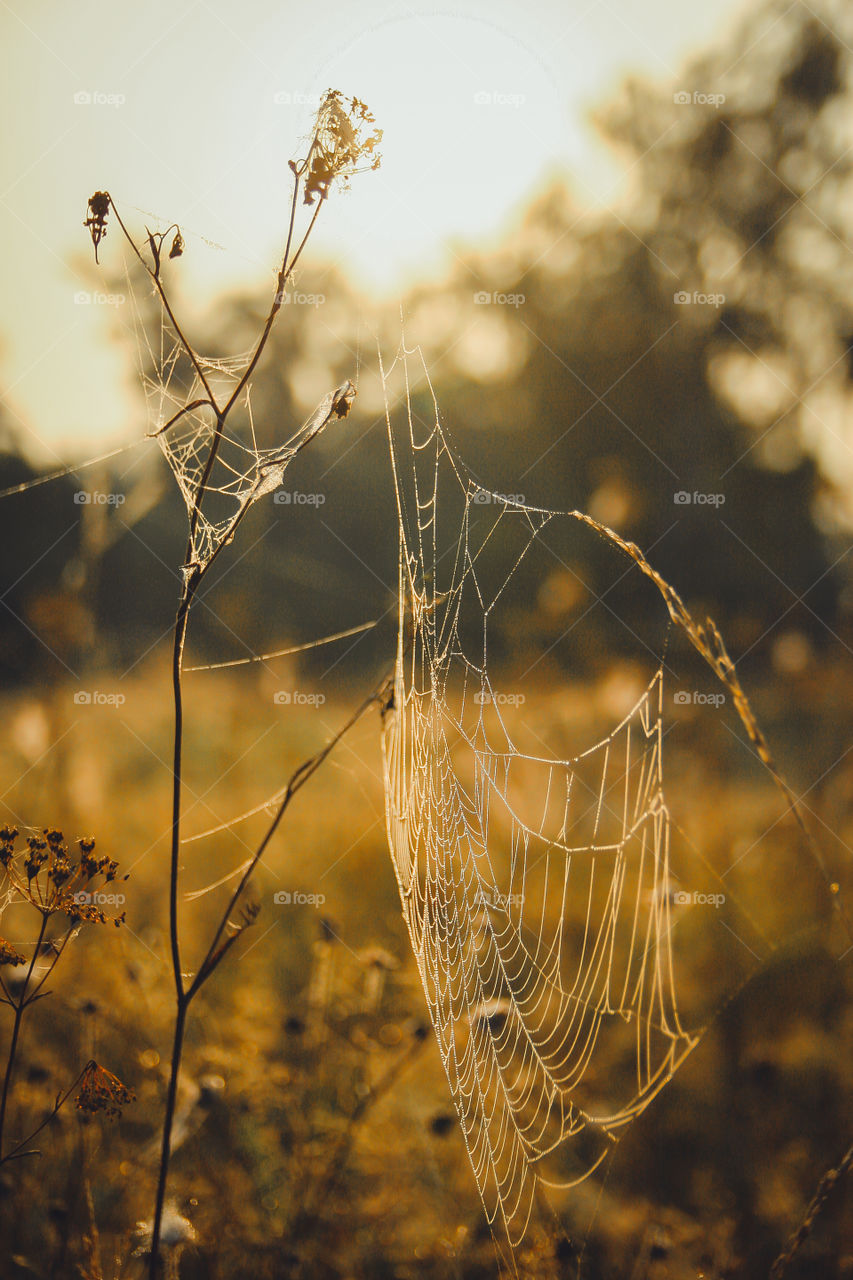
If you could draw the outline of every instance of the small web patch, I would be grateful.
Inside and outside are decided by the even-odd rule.
[[[245,508],[281,486],[288,464],[334,417],[345,417],[357,390],[349,379],[326,395],[303,423],[281,446],[265,449],[257,447],[249,382],[243,383],[253,357],[252,351],[226,359],[207,358],[196,353],[189,371],[184,344],[162,315],[156,342],[150,339],[137,288],[128,272],[127,287],[132,304],[137,340],[137,367],[147,401],[149,432],[156,440],[174,476],[190,517],[190,555],[187,566],[204,569],[223,544],[229,541]],[[209,461],[217,430],[222,436],[212,467]],[[227,422],[220,422],[209,395],[213,391],[222,416]],[[203,485],[205,501],[197,503]]]
[[[493,686],[489,650],[496,608],[552,521],[571,519],[483,490],[458,467],[436,412],[426,423],[413,411],[406,347],[383,377],[389,404],[389,379],[398,365],[405,381],[405,427],[389,429],[400,525],[399,627],[393,696],[383,717],[387,832],[404,914],[444,1066],[487,1218],[511,1256],[530,1223],[537,1186],[570,1187],[599,1166],[625,1126],[649,1104],[696,1043],[679,1017],[671,937],[669,844],[670,824],[663,790],[662,665],[617,728],[581,755],[563,758],[517,746],[507,720],[512,698]]]

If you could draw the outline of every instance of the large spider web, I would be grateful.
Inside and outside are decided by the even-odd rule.
[[[534,749],[519,726],[514,694],[496,685],[495,622],[526,561],[555,526],[592,521],[578,512],[556,513],[481,488],[457,462],[440,421],[426,368],[417,351],[434,412],[424,421],[413,409],[408,352],[403,346],[390,370],[381,370],[388,407],[393,373],[405,376],[402,425],[388,425],[399,525],[398,633],[392,696],[382,717],[387,833],[406,923],[464,1140],[488,1220],[510,1257],[529,1227],[539,1188],[568,1188],[584,1180],[604,1161],[624,1130],[660,1092],[699,1039],[681,1023],[673,948],[669,815],[664,794],[663,727],[664,667],[661,661],[625,716],[601,740],[575,754]],[[216,425],[210,408],[191,409],[166,428],[165,424],[204,390],[167,322],[146,323],[142,291],[128,283],[137,327],[138,365],[149,406],[149,440],[156,439],[192,512]],[[301,428],[275,449],[257,447],[248,384],[229,422],[190,552],[203,567],[230,536],[237,514],[279,485],[290,459],[317,433],[353,384],[328,394]],[[247,353],[231,359],[196,358],[225,402],[252,358]],[[9,488],[0,497],[18,493],[136,448],[137,442]],[[630,545],[614,537],[661,593],[673,618],[681,604]],[[199,840],[277,806],[283,790],[242,814],[187,839]],[[375,625],[367,622],[312,643],[329,643]],[[239,661],[264,661],[308,646],[297,646]],[[208,892],[244,870],[246,864],[193,896]],[[760,758],[779,782],[775,769],[752,733]]]
[[[522,564],[552,521],[569,519],[481,489],[455,461],[437,413],[427,422],[413,412],[407,350],[403,346],[383,379],[386,389],[396,366],[405,378],[404,426],[388,424],[399,516],[399,624],[393,693],[383,719],[387,832],[404,914],[444,1067],[483,1204],[496,1238],[512,1254],[530,1223],[537,1186],[568,1187],[588,1176],[608,1154],[623,1128],[651,1102],[696,1042],[679,1020],[670,929],[669,817],[663,792],[662,664],[627,715],[603,740],[572,758],[518,748],[510,723],[518,698],[492,685],[489,645],[494,614]],[[493,550],[499,571],[489,572]]]

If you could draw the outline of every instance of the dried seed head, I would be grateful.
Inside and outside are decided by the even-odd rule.
[[[114,1075],[92,1060],[85,1069],[76,1102],[78,1110],[89,1115],[102,1111],[110,1118],[120,1117],[123,1106],[135,1101],[135,1094]]]
[[[0,966],[18,966],[26,963],[25,957],[18,952],[6,939],[0,937]]]
[[[49,916],[57,912],[63,912],[72,924],[85,922],[105,924],[110,920],[117,924],[122,924],[126,915],[107,915],[96,902],[119,904],[124,900],[120,895],[102,894],[95,877],[100,877],[103,885],[116,880],[118,863],[105,855],[99,856],[94,853],[95,842],[92,837],[78,840],[79,856],[70,853],[62,832],[54,828],[45,829],[41,835],[29,835],[26,839],[26,848],[18,853],[14,847],[18,832],[10,827],[0,830],[0,862],[12,889],[44,915]]]
[[[307,170],[303,201],[311,206],[317,199],[324,200],[328,196],[332,183],[339,178],[345,182],[355,173],[368,168],[379,168],[380,156],[377,149],[382,137],[382,131],[372,127],[376,120],[364,103],[355,98],[345,100],[338,90],[328,90],[321,101],[308,158],[301,167],[291,164],[291,168],[301,176]]]
[[[98,250],[100,242],[107,232],[106,221],[111,202],[110,193],[97,191],[89,198],[88,205],[89,215],[83,225],[89,229],[94,248],[96,262],[98,262]]]

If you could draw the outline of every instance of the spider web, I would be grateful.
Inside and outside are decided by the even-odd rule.
[[[251,382],[240,385],[254,355],[253,349],[233,357],[213,358],[194,351],[192,363],[180,338],[158,306],[156,320],[146,313],[145,296],[129,271],[125,272],[136,337],[137,370],[146,400],[149,436],[155,438],[174,476],[192,522],[189,564],[203,569],[232,534],[237,520],[246,506],[279,488],[290,460],[326,425],[335,409],[356,392],[350,381],[326,394],[311,415],[285,442],[273,448],[258,447],[251,401]],[[208,459],[218,426],[216,413],[209,403],[205,380],[222,408],[229,404],[236,389],[240,391],[222,429],[220,445],[211,472],[206,475]],[[203,505],[195,505],[202,483],[205,491]]]
[[[676,995],[670,916],[670,822],[663,791],[662,663],[626,717],[601,741],[573,758],[520,749],[507,722],[519,698],[492,685],[489,646],[496,612],[522,564],[554,521],[570,519],[482,489],[460,470],[437,415],[425,423],[413,412],[408,357],[405,345],[382,377],[389,406],[389,379],[398,365],[405,379],[405,427],[388,426],[399,517],[399,625],[393,694],[383,720],[387,832],[405,919],[442,1059],[480,1195],[497,1243],[512,1255],[530,1223],[538,1186],[571,1187],[586,1178],[604,1159],[625,1127],[654,1099],[698,1040],[682,1027]]]

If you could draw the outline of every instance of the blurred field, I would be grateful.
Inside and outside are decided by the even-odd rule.
[[[385,836],[377,717],[359,725],[295,802],[250,896],[262,906],[258,921],[203,994],[191,1017],[171,1185],[172,1200],[196,1231],[180,1260],[181,1277],[492,1277],[497,1267],[405,937]],[[599,1174],[543,1211],[519,1260],[526,1276],[640,1277],[761,1276],[799,1219],[821,1174],[840,1158],[850,1136],[851,972],[825,887],[806,859],[777,795],[736,738],[734,719],[711,708],[674,706],[668,715],[665,776],[674,825],[673,867],[696,892],[726,894],[725,905],[676,908],[674,932],[678,992],[686,1025],[705,1035],[668,1088],[633,1125]],[[81,1121],[69,1106],[38,1142],[45,1155],[15,1162],[3,1172],[1,1214],[6,1276],[77,1275],[94,1214],[104,1275],[135,1275],[133,1223],[150,1217],[171,1012],[165,917],[170,733],[167,670],[154,660],[120,682],[98,676],[97,691],[124,695],[122,706],[74,704],[75,685],[2,695],[3,820],[62,827],[69,838],[88,833],[128,872],[126,929],[84,930],[60,962],[50,996],[30,1010],[10,1125],[19,1134],[93,1055],[134,1089],[138,1098],[119,1122]],[[320,706],[275,704],[275,678],[217,672],[188,676],[187,835],[217,825],[262,802],[342,722],[355,699]],[[796,787],[806,789],[815,829],[835,875],[853,833],[853,765],[838,747],[853,723],[851,669],[818,667],[757,691],[756,708]],[[611,728],[641,687],[642,672],[622,662],[594,683],[552,682],[524,715],[558,749],[582,749]],[[850,1276],[851,1194],[838,1187],[790,1276]],[[186,845],[182,886],[191,893],[223,878],[246,855],[263,824],[262,814],[225,833]],[[188,968],[227,890],[223,887],[184,905]],[[22,907],[3,915],[3,935],[30,943]],[[276,904],[277,891],[323,900]],[[279,687],[310,689],[293,670]]]
[[[528,1280],[753,1280],[764,1275],[851,1142],[852,950],[836,905],[853,901],[853,610],[850,415],[853,360],[851,9],[830,0],[813,5],[759,4],[729,40],[684,66],[676,83],[628,80],[596,117],[607,139],[625,154],[631,189],[617,208],[587,209],[567,178],[516,198],[527,205],[499,242],[458,246],[440,274],[388,306],[361,296],[342,266],[311,259],[294,285],[321,305],[285,307],[252,378],[252,445],[230,440],[248,468],[282,444],[344,378],[359,383],[354,409],[294,460],[281,501],[256,504],[192,610],[192,661],[221,661],[304,643],[378,619],[345,654],[322,647],[295,661],[187,674],[181,929],[186,972],[202,962],[214,922],[268,818],[235,819],[273,796],[375,686],[394,651],[401,535],[429,532],[434,563],[412,555],[433,618],[465,553],[477,565],[456,638],[488,661],[495,688],[535,673],[506,720],[528,752],[574,757],[607,736],[635,704],[665,653],[664,778],[672,829],[671,940],[679,1013],[699,1044],[590,1180],[541,1204],[516,1263]],[[8,1141],[23,1139],[92,1058],[137,1094],[115,1122],[64,1107],[27,1154],[0,1169],[0,1280],[131,1280],[144,1274],[144,1223],[151,1218],[174,1012],[167,914],[172,735],[168,640],[187,543],[186,509],[156,444],[46,476],[31,459],[33,441],[13,413],[1,413],[0,822],[97,838],[97,851],[119,859],[125,926],[80,929],[26,1020],[8,1119]],[[165,1280],[495,1280],[499,1266],[431,1029],[386,847],[378,712],[362,721],[294,800],[247,897],[260,911],[191,1009],[173,1141]],[[203,315],[191,283],[216,218],[212,187],[164,280],[188,330],[177,340],[133,251],[124,276],[114,221],[101,264],[81,268],[77,281],[125,297],[113,326],[139,398],[125,438],[139,443],[195,385],[195,351],[225,358],[252,349],[271,302],[250,276]],[[698,618],[716,618],[780,767],[801,801],[826,867],[821,874],[729,703],[709,704],[712,686],[647,581],[645,601],[614,547],[574,521],[542,520],[534,556],[527,543],[544,510],[581,509],[640,547]],[[848,1176],[833,1189],[787,1280],[853,1278],[853,1200]],[[392,473],[374,336],[389,368],[403,331],[425,358],[422,373],[391,392],[392,442],[412,426],[412,462]],[[585,1074],[592,1097],[629,1101],[637,1064],[615,1036]],[[0,897],[2,937],[24,952],[35,944],[33,908]],[[438,498],[438,458],[421,443],[437,421],[465,468]],[[207,437],[202,430],[171,456],[186,489]],[[537,761],[523,761],[512,800],[537,811]],[[564,936],[582,938],[587,900],[568,899]],[[142,206],[124,209],[140,244],[156,251]],[[434,103],[419,106],[432,136]],[[1,1047],[10,1010],[0,1005]]]

